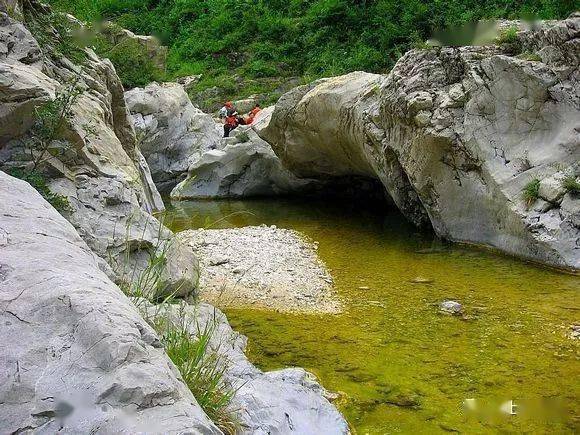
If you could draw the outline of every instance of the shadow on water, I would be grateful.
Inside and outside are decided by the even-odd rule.
[[[568,339],[569,326],[579,321],[579,278],[539,268],[500,255],[442,243],[429,232],[419,232],[398,213],[373,200],[349,201],[329,201],[313,198],[182,202],[170,207],[167,213],[174,231],[209,226],[221,228],[263,224],[298,230],[319,243],[319,254],[330,269],[339,295],[346,308],[341,315],[292,315],[249,309],[226,309],[232,326],[249,337],[248,355],[261,368],[270,369],[296,365],[314,371],[328,389],[343,393],[337,403],[357,433],[434,433],[456,431],[471,433],[487,433],[499,431],[541,433],[573,433],[578,427],[580,356],[578,341]],[[480,403],[513,399],[520,404],[520,412],[513,416],[491,415],[482,420],[468,416],[461,407],[465,399],[475,399]],[[563,414],[542,416],[543,412],[525,413],[524,400],[558,398]],[[445,316],[438,311],[438,303],[446,299],[454,299],[464,304],[464,317]]]

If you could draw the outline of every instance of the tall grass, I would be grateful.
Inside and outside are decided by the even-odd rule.
[[[162,342],[169,357],[178,368],[185,383],[191,391],[199,404],[211,420],[223,431],[228,434],[235,434],[239,425],[230,407],[231,401],[235,394],[236,390],[224,384],[223,378],[227,365],[221,356],[215,351],[210,348],[210,341],[215,329],[215,324],[208,323],[203,328],[196,324],[196,333],[193,337],[186,326],[169,325],[162,334]]]
[[[524,187],[522,191],[522,195],[527,206],[529,207],[539,198],[540,180],[536,178],[534,178],[527,183]]]

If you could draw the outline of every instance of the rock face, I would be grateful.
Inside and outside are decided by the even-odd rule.
[[[36,108],[71,90],[72,84],[79,94],[71,109],[71,114],[51,143],[51,147],[65,149],[66,153],[57,153],[38,168],[52,191],[67,196],[71,207],[65,214],[94,252],[114,266],[124,252],[132,264],[146,262],[147,252],[159,244],[159,239],[167,239],[172,236],[150,213],[164,208],[159,193],[153,184],[148,166],[136,145],[135,133],[125,103],[122,85],[111,63],[98,58],[90,49],[82,68],[61,57],[53,56],[50,45],[41,48],[23,24],[0,13],[0,46],[8,48],[0,53],[0,169],[31,167],[30,146],[33,140],[28,132],[34,121]],[[31,13],[44,13],[41,9]],[[34,7],[35,3],[31,2],[28,7]]]
[[[202,303],[195,306],[186,305],[169,307],[169,312],[161,313],[154,307],[150,308],[152,316],[165,315],[175,323],[185,322],[193,336],[209,324],[213,332],[210,342],[210,348],[219,355],[225,365],[224,376],[225,382],[237,390],[231,404],[241,424],[241,434],[287,434],[292,433],[308,435],[327,434],[349,434],[347,423],[336,409],[325,397],[331,396],[316,380],[314,376],[300,368],[290,368],[269,372],[262,372],[251,364],[244,354],[247,338],[231,330],[224,314],[210,305]]]
[[[268,126],[260,131],[261,137],[268,141],[285,166],[300,176],[327,178],[331,176],[351,174],[373,176],[380,180],[395,203],[409,219],[419,225],[431,225],[437,234],[446,239],[490,246],[514,255],[561,268],[576,270],[580,268],[580,227],[578,219],[579,197],[562,189],[563,176],[580,176],[580,93],[579,53],[580,17],[576,15],[564,21],[543,23],[534,29],[518,32],[518,48],[524,52],[533,52],[540,56],[541,62],[525,60],[525,56],[514,57],[502,47],[471,47],[413,50],[403,56],[388,76],[354,73],[300,87],[283,96],[278,103]],[[530,205],[523,198],[522,190],[533,179],[541,180],[540,201]]]
[[[231,137],[224,139],[219,148],[207,151],[190,165],[188,177],[173,189],[170,196],[174,199],[268,196],[293,193],[307,190],[316,184],[315,180],[301,179],[286,169],[272,150],[269,144],[260,138],[253,129],[245,126],[241,126],[232,132]]]
[[[201,274],[200,279],[200,296],[202,300],[222,306],[248,306],[266,308],[287,312],[338,313],[341,307],[332,290],[332,280],[326,267],[318,258],[315,245],[305,239],[298,233],[292,230],[269,227],[264,225],[230,229],[196,230],[185,231],[180,234],[184,241],[199,257]]]
[[[149,165],[153,179],[160,191],[169,191],[178,183],[184,179],[191,164],[205,151],[217,147],[220,142],[221,134],[220,126],[209,116],[192,105],[187,94],[181,85],[174,83],[153,83],[144,88],[135,88],[125,93],[125,98],[133,119],[139,141],[139,146]]]
[[[26,183],[0,172],[0,336],[0,418],[2,430],[7,433],[53,433],[57,432],[78,433],[114,432],[119,433],[179,433],[192,432],[210,434],[221,433],[205,415],[181,380],[179,373],[165,354],[155,333],[141,317],[135,307],[97,266],[97,258],[79,236],[73,227]]]

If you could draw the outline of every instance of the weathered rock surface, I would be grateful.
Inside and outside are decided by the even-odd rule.
[[[263,373],[249,362],[244,354],[247,338],[231,330],[224,314],[210,305],[203,303],[196,305],[169,306],[170,312],[161,312],[155,307],[149,308],[152,316],[164,315],[177,324],[187,324],[193,337],[208,324],[214,330],[209,347],[219,355],[225,365],[224,381],[237,390],[230,407],[235,410],[241,424],[242,433],[259,435],[292,433],[308,435],[329,434],[349,434],[347,423],[333,405],[324,397],[332,397],[316,380],[314,376],[300,368],[290,368]]]
[[[49,159],[38,169],[47,180],[52,191],[67,196],[71,206],[66,216],[95,253],[115,267],[124,252],[131,264],[147,261],[148,252],[159,244],[159,235],[163,239],[171,238],[171,233],[160,225],[150,212],[163,209],[161,198],[151,179],[150,171],[136,144],[135,134],[125,103],[122,85],[111,63],[98,57],[89,50],[86,61],[82,68],[71,63],[68,59],[52,55],[50,45],[41,49],[25,26],[4,14],[0,14],[0,45],[7,47],[0,55],[0,168],[30,167],[30,137],[27,132],[34,121],[36,108],[70,88],[72,80],[80,93],[72,108],[70,117],[53,143],[55,147],[68,150]]]
[[[169,191],[178,183],[184,179],[191,164],[205,151],[218,147],[222,135],[220,126],[208,115],[193,106],[187,94],[181,85],[174,83],[152,83],[144,88],[135,88],[125,93],[125,98],[133,119],[139,141],[139,146],[149,165],[153,179],[160,191]]]
[[[200,263],[200,297],[205,301],[222,306],[247,306],[269,308],[287,312],[323,312],[332,313],[340,311],[340,305],[333,294],[331,277],[325,266],[318,258],[315,245],[306,240],[295,231],[264,226],[229,229],[205,230],[191,230],[181,233],[184,242],[188,244],[198,256]]]
[[[283,167],[279,159],[272,150],[269,144],[260,138],[251,127],[241,126],[234,130],[229,138],[225,138],[219,148],[206,151],[190,166],[188,177],[173,189],[170,196],[174,199],[268,196],[287,194],[306,191],[317,184],[315,180],[301,179]]]
[[[0,426],[5,433],[97,433],[221,433],[205,415],[181,380],[179,373],[165,354],[155,333],[141,317],[135,307],[97,266],[97,259],[72,226],[26,183],[0,172],[0,334]]]
[[[260,131],[260,136],[270,143],[283,164],[299,176],[326,178],[330,176],[354,174],[378,178],[401,211],[417,225],[431,225],[437,234],[446,239],[490,246],[520,257],[562,268],[580,269],[580,227],[577,221],[578,197],[557,187],[562,174],[580,176],[580,82],[579,53],[580,17],[576,15],[564,21],[546,22],[531,30],[519,31],[518,38],[520,50],[538,53],[543,62],[529,61],[506,54],[500,46],[412,50],[402,57],[388,76],[359,73],[323,80],[297,88],[283,96],[278,103],[268,126]],[[540,179],[545,207],[527,207],[521,189],[534,178]]]

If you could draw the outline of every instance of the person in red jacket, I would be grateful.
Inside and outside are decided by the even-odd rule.
[[[220,118],[222,118],[224,123],[224,133],[223,137],[229,137],[230,132],[236,128],[239,124],[239,119],[238,121],[239,116],[235,108],[232,103],[228,101],[222,108],[219,113]]]
[[[251,125],[253,122],[258,113],[261,111],[259,104],[256,104],[254,108],[249,112],[247,118],[245,119],[246,125]]]

